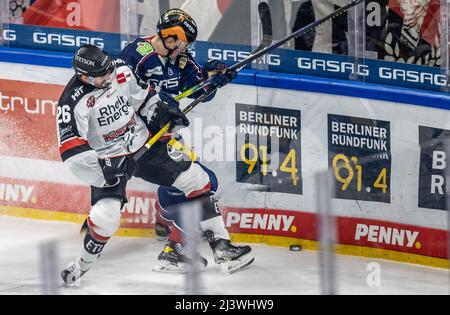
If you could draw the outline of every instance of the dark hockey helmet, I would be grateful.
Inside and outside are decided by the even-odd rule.
[[[99,48],[93,45],[84,45],[79,48],[74,55],[72,64],[75,71],[78,75],[86,75],[90,77],[98,77],[103,76],[110,72],[114,69],[114,63],[112,59],[108,55],[108,54]]]
[[[173,36],[184,42],[192,43],[196,40],[198,31],[197,26],[193,18],[184,11],[180,9],[169,9],[163,13],[157,24],[157,32],[160,38],[165,39],[169,37]]]

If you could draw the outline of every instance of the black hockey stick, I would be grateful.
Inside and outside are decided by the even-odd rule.
[[[259,46],[252,52],[251,56],[253,56],[257,53],[261,51],[271,44],[273,39],[272,24],[270,9],[269,5],[265,2],[261,2],[258,6],[259,15],[261,23],[263,35],[263,38]],[[169,130],[171,123],[169,122],[144,145],[134,156],[134,160],[136,161],[142,157],[154,144],[159,138]],[[196,92],[207,85],[209,85],[209,81],[205,81],[179,95],[175,98],[177,101],[190,95]],[[203,94],[202,96],[198,98],[184,109],[183,112],[185,114],[189,113],[194,107],[200,103],[218,89],[213,89],[210,93]],[[197,102],[201,97],[202,99],[201,101]],[[204,95],[208,95],[206,97],[202,98]]]
[[[260,44],[252,53],[252,55],[255,54],[265,48],[272,44],[273,38],[272,19],[269,5],[265,2],[261,2],[258,6],[258,10],[261,23],[263,38]]]
[[[344,13],[353,7],[364,1],[365,0],[354,0],[325,17],[307,25],[273,44],[258,51],[258,49],[245,59],[235,64],[227,70],[230,71],[238,72],[247,65],[266,54],[282,46],[290,40],[307,33],[311,31],[318,26]],[[137,160],[151,148],[154,144],[163,134],[167,132],[170,127],[170,123],[168,123],[143,146],[135,155],[135,160]],[[210,91],[202,95],[188,105],[188,106],[183,109],[183,113],[186,114],[193,110],[197,105],[203,102],[217,90],[217,88],[215,88]],[[263,14],[268,6],[266,2],[261,2],[258,7],[260,14],[262,24],[264,22],[261,17],[271,15]],[[269,28],[265,28],[267,32]],[[272,29],[270,25],[270,31]]]

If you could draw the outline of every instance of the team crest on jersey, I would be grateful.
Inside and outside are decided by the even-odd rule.
[[[117,76],[117,82],[120,84],[122,84],[130,81],[131,79],[131,75],[132,75],[131,71],[128,70],[122,73],[119,73]]]
[[[136,50],[140,55],[145,56],[153,52],[154,50],[153,46],[150,43],[146,42],[139,42],[137,46],[138,46]]]
[[[95,106],[95,104],[96,100],[94,96],[90,96],[88,99],[86,104],[88,108],[91,108]]]
[[[168,74],[171,76],[173,76],[173,70],[170,68],[168,68]]]

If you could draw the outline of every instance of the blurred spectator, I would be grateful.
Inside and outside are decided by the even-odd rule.
[[[383,41],[379,57],[388,61],[392,61],[431,66],[440,66],[440,39],[441,35],[440,26],[440,0],[389,0],[388,22],[382,37]]]
[[[440,66],[440,0],[365,0],[366,24],[366,57],[412,64],[435,66]],[[309,33],[295,39],[295,49],[347,55],[348,51],[348,14],[344,14],[331,21],[325,23]],[[292,31],[295,31],[331,13],[349,2],[345,0],[325,0],[319,1],[303,0],[299,6]]]

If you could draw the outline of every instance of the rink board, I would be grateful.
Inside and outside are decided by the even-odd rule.
[[[192,145],[204,163],[216,172],[220,185],[218,194],[227,226],[241,241],[257,241],[277,245],[286,245],[298,240],[307,248],[317,249],[317,202],[316,174],[332,168],[333,162],[347,162],[353,173],[346,191],[338,180],[332,207],[337,217],[340,252],[381,257],[443,267],[447,252],[446,232],[447,212],[442,209],[441,190],[436,186],[431,194],[430,176],[442,176],[447,164],[440,147],[421,148],[421,140],[434,145],[450,127],[450,116],[447,110],[429,107],[430,103],[419,106],[356,97],[243,85],[230,85],[221,90],[211,103],[199,106],[191,116],[191,139],[188,132],[183,132],[186,141]],[[19,81],[11,80],[13,74],[3,74],[0,80],[0,122],[3,128],[0,134],[0,214],[81,222],[88,213],[90,204],[89,189],[69,173],[60,162],[56,141],[55,118],[55,105],[63,88],[61,84],[70,78],[70,70],[22,66],[22,73],[13,76]],[[242,151],[242,145],[231,130],[240,128],[237,118],[244,117],[243,108],[249,113],[267,115],[277,111],[289,118],[298,115],[301,127],[293,142],[281,141],[286,154],[274,165],[278,172],[264,172],[261,160],[246,177],[249,164],[235,161]],[[134,180],[129,184],[128,197],[130,202],[124,210],[122,227],[133,236],[149,235],[154,223],[155,195],[156,187]],[[372,152],[381,162],[367,161],[368,148],[339,146],[329,141],[340,134],[332,128],[351,126],[356,130],[364,127],[376,135],[365,140],[378,140],[380,147]],[[254,183],[271,183],[271,192],[260,191],[261,186]],[[295,175],[289,174],[295,162],[299,162]],[[260,127],[274,122],[260,121]],[[339,172],[341,179],[348,178],[347,174]],[[283,174],[285,179],[277,186],[278,180]],[[261,152],[260,144],[255,142],[256,150]]]

